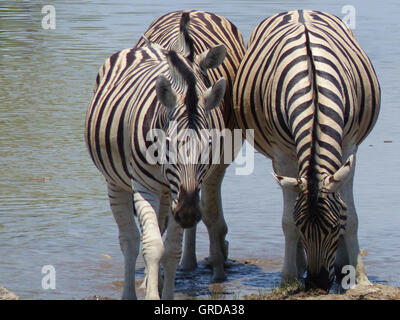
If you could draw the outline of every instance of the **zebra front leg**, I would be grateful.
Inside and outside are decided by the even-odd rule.
[[[281,276],[281,280],[282,282],[294,280],[304,273],[306,264],[305,254],[300,239],[300,234],[294,221],[293,216],[294,205],[297,195],[298,194],[291,189],[282,187],[283,201],[283,206],[282,227],[285,239],[285,250],[283,266]],[[278,148],[274,146],[274,153],[273,168],[276,174],[287,176],[297,176],[297,165],[293,158],[287,155]]]
[[[212,175],[203,183],[201,200],[203,211],[203,215],[202,219],[208,230],[210,245],[210,253],[209,262],[213,269],[213,281],[222,281],[226,279],[224,268],[224,265],[228,255],[228,243],[225,239],[228,229],[223,214],[221,198],[221,187],[226,168],[226,166],[220,165]]]
[[[158,287],[159,267],[160,260],[164,252],[164,247],[158,222],[157,212],[159,208],[160,202],[159,196],[138,184],[134,188],[134,203],[135,207],[142,231],[142,249],[146,267],[146,275],[147,279],[146,284],[146,293],[145,298],[148,300],[152,300],[159,299]]]
[[[289,214],[285,212],[283,216],[282,222],[282,226],[284,234],[285,240],[285,250],[284,259],[281,277],[281,282],[291,281],[298,278],[303,271],[304,265],[298,265],[298,252],[300,252],[298,245],[300,238],[299,233],[291,215],[291,211]],[[301,260],[301,256],[300,258],[299,263]]]
[[[162,299],[166,300],[167,299],[169,300],[174,298],[174,288],[176,272],[179,261],[181,257],[182,247],[182,243],[183,229],[178,225],[173,217],[169,216],[168,222],[167,231],[165,242],[165,250],[164,254],[162,258],[162,262],[164,269],[164,284],[162,292]]]
[[[297,245],[296,259],[297,275],[298,279],[303,278],[307,268],[307,264],[305,252],[301,239],[299,237]]]
[[[182,258],[181,263],[183,270],[188,271],[193,270],[195,269],[197,265],[196,250],[196,238],[197,224],[193,227],[185,230],[184,233],[184,246]]]
[[[368,279],[364,265],[360,254],[358,238],[358,219],[354,202],[353,187],[353,183],[355,171],[355,167],[356,155],[354,150],[354,163],[352,171],[348,179],[342,187],[341,191],[341,195],[347,206],[347,213],[346,226],[344,234],[339,240],[335,264],[340,280],[343,275],[341,272],[344,265],[351,265],[355,268],[356,274],[356,283],[359,284],[366,285],[371,284]]]
[[[135,278],[136,260],[139,252],[140,242],[140,236],[139,231],[134,220],[133,199],[132,194],[123,190],[115,185],[108,183],[108,192],[111,209],[119,230],[119,239],[121,250],[124,256],[124,285],[122,299],[136,299]]]
[[[168,192],[167,194],[163,194],[161,198],[158,219],[158,224],[160,228],[161,235],[163,235],[166,229],[167,222],[168,220],[168,216],[170,205],[170,197]],[[161,272],[159,272],[158,285],[158,289],[160,296],[163,288],[163,278]],[[146,287],[148,276],[147,268],[145,266],[145,277],[141,285],[140,286],[141,289],[145,289]]]

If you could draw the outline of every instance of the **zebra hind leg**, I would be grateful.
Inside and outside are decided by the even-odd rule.
[[[122,299],[137,299],[135,287],[135,272],[136,260],[139,253],[140,241],[140,233],[134,220],[133,201],[132,194],[123,190],[112,184],[108,184],[108,192],[111,209],[119,230],[119,239],[120,245],[124,258],[124,285]]]

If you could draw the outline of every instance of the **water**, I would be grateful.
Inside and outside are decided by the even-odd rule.
[[[241,30],[246,43],[252,30],[262,19],[281,11],[301,8],[322,10],[344,17],[342,5],[353,5],[356,10],[356,27],[354,32],[361,46],[372,60],[382,88],[382,110],[374,130],[359,148],[354,190],[359,217],[359,245],[369,253],[364,259],[368,273],[373,280],[395,286],[400,286],[400,234],[399,195],[400,135],[398,102],[400,98],[398,83],[400,48],[399,19],[400,7],[395,1],[376,2],[354,1],[339,3],[335,1],[306,1],[300,5],[294,1],[202,1],[163,1],[141,2],[124,0],[104,1],[52,1],[56,11],[56,30],[42,29],[42,1],[2,1],[0,7],[0,264],[0,283],[24,299],[79,299],[96,295],[119,299],[123,277],[123,267],[116,226],[109,208],[104,180],[90,161],[83,138],[84,120],[98,69],[107,57],[116,51],[132,46],[155,18],[170,11],[181,9],[199,9],[217,13],[231,20]],[[211,271],[200,264],[194,275],[177,273],[177,298],[196,296],[207,297],[212,289],[222,297],[236,297],[274,287],[279,283],[284,244],[281,226],[282,199],[280,189],[272,179],[271,161],[256,154],[254,174],[247,176],[235,176],[234,166],[229,168],[223,184],[223,205],[229,229],[230,255],[233,265],[228,270],[228,281],[219,285],[210,285]],[[56,290],[42,288],[42,267],[46,265],[54,265],[56,272]],[[208,255],[208,236],[204,226],[200,224],[198,235],[198,257],[200,261]],[[138,261],[139,279],[143,274],[143,263]]]

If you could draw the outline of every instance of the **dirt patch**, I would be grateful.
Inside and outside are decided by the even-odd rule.
[[[348,290],[342,294],[327,294],[322,290],[315,290],[305,291],[301,289],[301,287],[296,284],[295,285],[283,286],[276,289],[269,293],[245,296],[244,299],[257,300],[400,300],[400,288],[396,288],[381,284],[362,285],[358,285]]]
[[[280,257],[276,257],[274,258],[267,258],[263,259],[255,258],[241,259],[237,259],[234,261],[248,265],[253,265],[261,267],[267,269],[279,269],[281,266],[283,262]]]
[[[115,300],[115,299],[108,297],[96,295],[89,297],[85,297],[81,300]]]
[[[0,300],[19,300],[19,297],[13,293],[7,290],[7,289],[0,285]]]

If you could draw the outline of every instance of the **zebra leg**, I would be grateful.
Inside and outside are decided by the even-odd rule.
[[[224,264],[227,259],[228,253],[228,243],[225,239],[228,229],[223,214],[221,198],[221,187],[226,168],[227,166],[219,165],[213,174],[203,183],[201,200],[203,209],[203,215],[202,219],[208,230],[210,245],[210,253],[209,262],[212,266],[213,270],[213,281],[222,281],[226,279],[224,268]]]
[[[341,271],[344,265],[352,265],[356,271],[356,280],[357,284],[370,284],[366,272],[359,250],[358,235],[357,236],[358,226],[358,219],[354,203],[353,188],[353,183],[355,171],[355,165],[356,157],[354,152],[354,166],[349,178],[343,186],[341,190],[341,195],[347,206],[347,212],[346,227],[344,235],[339,240],[335,264],[340,279],[342,275]]]
[[[168,220],[168,216],[170,205],[170,201],[169,194],[163,194],[161,198],[158,219],[158,224],[160,228],[161,235],[163,235],[166,229],[167,222]],[[161,295],[163,287],[163,278],[161,272],[159,272],[158,285],[159,294]],[[148,277],[147,272],[147,268],[145,268],[145,276],[140,288],[145,290]]]
[[[195,269],[197,265],[196,250],[196,234],[197,226],[184,230],[184,246],[182,258],[181,263],[182,268],[187,271]]]
[[[159,267],[159,263],[164,251],[164,247],[158,222],[157,214],[160,203],[160,199],[158,195],[149,191],[137,183],[134,189],[134,201],[135,207],[142,231],[142,249],[146,267],[146,274],[147,278],[145,299],[159,299],[158,287]]]
[[[305,252],[303,245],[300,238],[299,237],[297,244],[296,260],[297,272],[298,273],[297,276],[299,279],[303,277],[305,273],[307,268],[307,264]]]
[[[303,274],[306,264],[305,254],[300,239],[300,235],[293,219],[293,211],[294,205],[297,195],[295,192],[287,188],[282,188],[283,198],[283,209],[282,224],[285,240],[285,252],[281,278],[281,282],[289,281],[296,279]],[[275,147],[274,150],[273,169],[278,175],[291,176],[296,176],[297,174],[296,162],[289,156],[282,152],[279,148]]]
[[[300,235],[296,226],[293,219],[293,207],[297,194],[289,190],[283,189],[284,213],[283,211],[282,226],[283,230],[285,239],[285,252],[283,265],[282,272],[281,276],[282,282],[289,281],[293,280],[298,278],[299,274],[303,273],[304,263],[298,255],[298,253],[304,255],[304,250],[302,253],[299,247],[300,239]],[[298,266],[298,261],[303,264]]]
[[[124,287],[122,297],[122,299],[137,299],[135,288],[135,276],[136,260],[139,253],[140,241],[140,233],[134,220],[133,201],[132,194],[123,190],[116,186],[109,183],[108,186],[108,192],[111,209],[119,230],[119,239],[121,250],[124,256]]]
[[[174,299],[174,288],[176,272],[179,261],[181,256],[182,248],[182,244],[183,230],[176,222],[174,218],[171,215],[168,221],[167,232],[165,242],[165,250],[164,254],[162,258],[162,264],[164,268],[164,284],[162,292],[162,299],[169,300]]]

